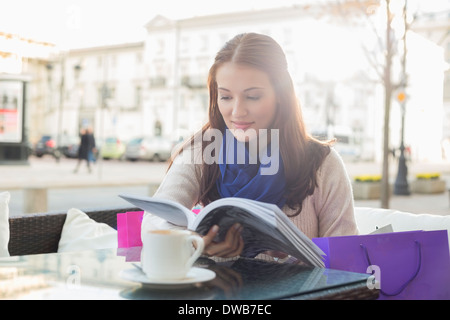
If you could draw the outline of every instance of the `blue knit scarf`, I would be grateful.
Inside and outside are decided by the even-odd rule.
[[[274,204],[281,208],[285,204],[286,200],[284,196],[286,183],[284,173],[283,163],[279,151],[272,158],[270,144],[260,157],[251,154],[243,142],[237,141],[232,133],[227,129],[223,139],[222,145],[219,156],[219,167],[222,175],[217,179],[216,184],[219,193],[221,197],[237,197],[250,199]],[[278,161],[278,169],[276,173],[272,174],[261,174],[261,169],[272,165],[271,161]]]

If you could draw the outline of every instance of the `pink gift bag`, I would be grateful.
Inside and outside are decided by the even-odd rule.
[[[117,223],[118,243],[118,247],[121,248],[137,247],[142,246],[141,233],[141,228],[144,211],[132,211],[134,212],[118,213],[117,216]]]

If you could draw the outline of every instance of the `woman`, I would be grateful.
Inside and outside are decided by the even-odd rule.
[[[90,163],[93,159],[96,145],[95,144],[95,139],[91,127],[86,129],[82,129],[80,133],[80,140],[78,152],[78,160],[75,170],[74,168],[74,173],[77,173],[80,166],[82,160],[86,160],[87,166],[89,173],[92,172],[91,168]]]
[[[320,142],[307,134],[282,48],[271,38],[262,34],[249,33],[238,35],[230,40],[217,54],[209,73],[208,82],[210,98],[208,123],[174,155],[168,171],[155,196],[174,200],[189,208],[197,204],[205,205],[224,196],[238,196],[273,203],[279,206],[301,231],[311,238],[354,234],[358,233],[355,222],[351,184],[341,159],[331,146],[331,142]],[[247,145],[247,150],[254,139],[262,141],[261,133],[270,130],[277,132],[277,141],[270,140],[273,136],[269,135],[269,145],[276,143],[279,151],[279,161],[277,173],[262,176],[262,160],[252,165],[205,160],[211,140],[211,132],[221,131],[224,140],[219,141],[220,159],[229,149],[226,132],[233,132],[231,138]],[[224,241],[219,243],[213,242],[219,228],[215,225],[205,237],[205,254],[231,258],[240,254],[244,243],[240,235],[243,227],[236,225],[229,229]],[[156,223],[156,217],[147,215],[142,226],[148,227],[147,223]]]

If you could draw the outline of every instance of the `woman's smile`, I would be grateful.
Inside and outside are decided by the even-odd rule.
[[[232,125],[233,125],[234,129],[240,129],[245,131],[246,130],[251,127],[254,122],[235,121],[231,121]]]

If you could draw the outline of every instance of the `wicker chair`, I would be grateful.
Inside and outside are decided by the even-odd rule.
[[[54,212],[56,213],[48,213],[26,214],[15,216],[9,218],[10,230],[10,237],[8,249],[11,256],[48,253],[57,252],[59,242],[62,230],[66,217],[66,213]],[[118,207],[113,208],[99,208],[87,210],[83,210],[90,218],[98,222],[105,223],[116,229],[117,227],[117,213],[132,211],[140,211],[141,209],[134,207]]]

